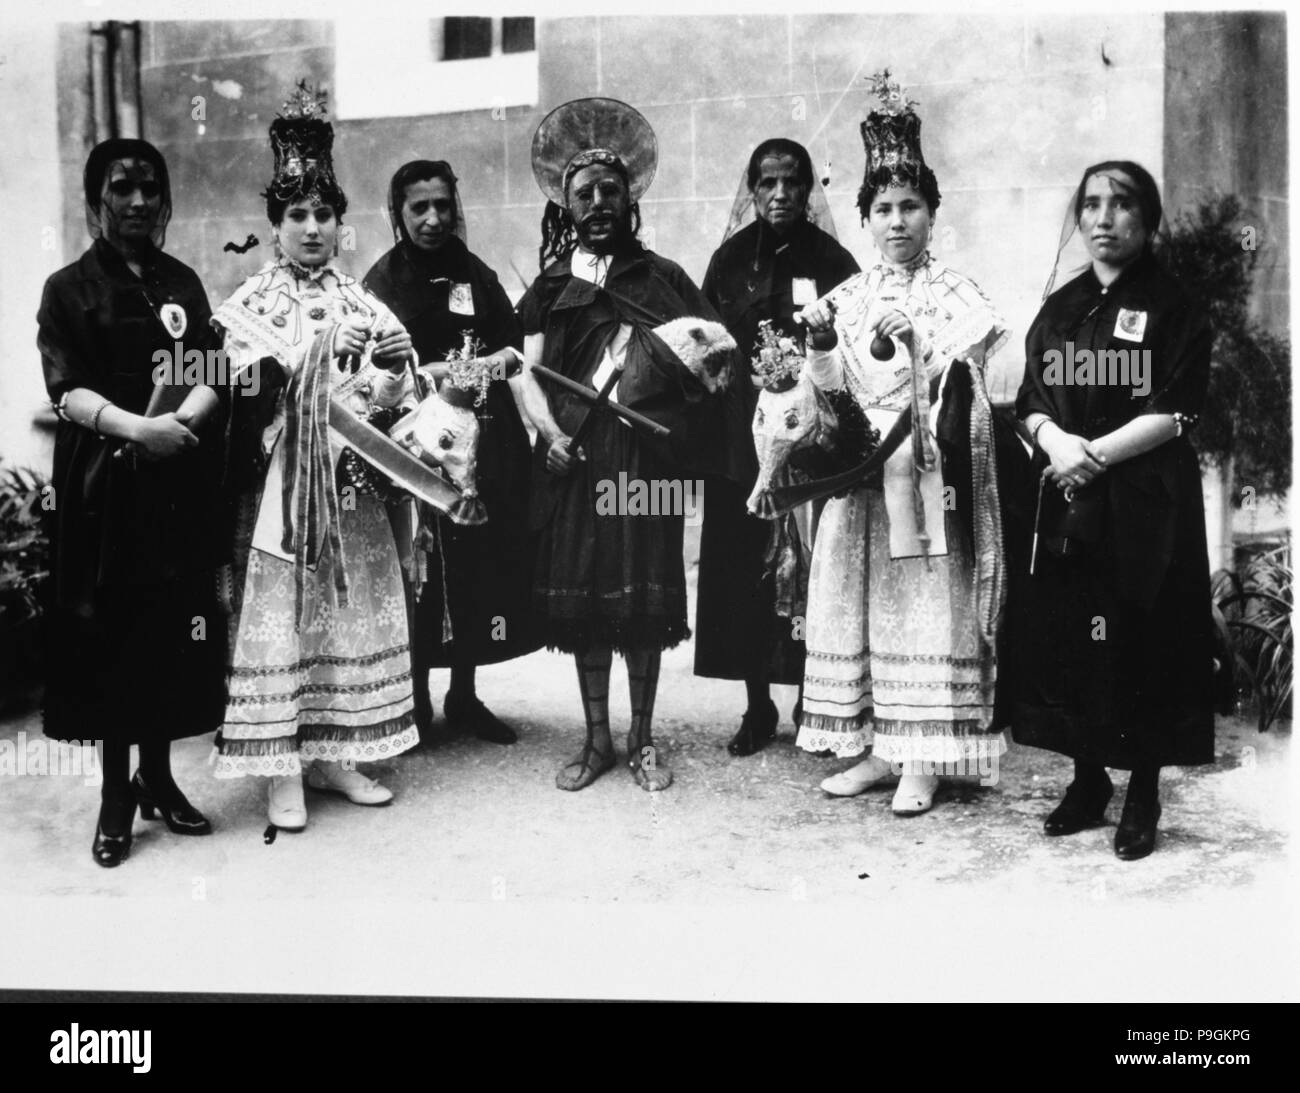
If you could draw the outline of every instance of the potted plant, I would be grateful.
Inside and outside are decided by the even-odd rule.
[[[1206,468],[1231,468],[1233,479],[1227,484],[1234,504],[1287,492],[1291,481],[1291,373],[1289,340],[1267,330],[1249,314],[1251,277],[1258,255],[1251,226],[1244,223],[1242,206],[1236,196],[1226,195],[1207,200],[1176,216],[1156,247],[1163,264],[1207,310],[1215,337],[1207,396],[1194,433],[1195,445]]]
[[[9,709],[29,698],[31,687],[39,674],[40,626],[50,562],[49,540],[44,523],[48,501],[48,484],[42,475],[29,469],[7,468],[0,470],[0,710]]]
[[[1248,311],[1258,236],[1234,195],[1212,197],[1175,217],[1157,247],[1164,265],[1207,310],[1215,335],[1207,396],[1193,436],[1203,467],[1222,476],[1226,494],[1235,508],[1285,494],[1291,484],[1291,385],[1289,340],[1264,328]],[[1256,708],[1260,732],[1290,716],[1293,672],[1292,573],[1289,539],[1275,539],[1233,551],[1235,572],[1223,569],[1214,575],[1212,603],[1221,654],[1232,658],[1232,670],[1223,674]]]
[[[1215,576],[1212,592],[1217,610],[1228,631],[1238,680],[1243,694],[1252,699],[1256,709],[1258,731],[1267,731],[1277,720],[1290,718],[1293,687],[1293,643],[1292,620],[1293,602],[1291,552],[1289,540],[1258,553],[1241,569],[1240,576],[1223,571]]]

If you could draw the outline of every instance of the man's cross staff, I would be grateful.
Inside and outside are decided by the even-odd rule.
[[[534,364],[531,369],[536,376],[550,382],[576,396],[589,407],[570,440],[569,450],[575,454],[589,435],[594,424],[597,411],[604,409],[613,412],[635,428],[654,436],[665,437],[670,435],[670,429],[609,399],[623,372],[622,368],[614,369],[599,391],[578,383],[541,365]]]

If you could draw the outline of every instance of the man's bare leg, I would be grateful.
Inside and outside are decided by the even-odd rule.
[[[627,666],[632,712],[631,728],[628,738],[628,762],[634,778],[642,788],[651,791],[666,789],[672,782],[672,772],[661,762],[661,758],[653,745],[651,728],[662,654],[659,649],[629,651],[624,654]]]
[[[599,647],[574,655],[586,722],[587,738],[583,748],[561,768],[556,777],[556,786],[562,790],[575,791],[586,787],[615,764],[614,747],[610,733],[608,693],[612,653],[608,647]]]

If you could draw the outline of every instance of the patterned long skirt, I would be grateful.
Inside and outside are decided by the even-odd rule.
[[[350,605],[342,609],[335,601],[329,547],[308,577],[302,625],[294,626],[294,563],[257,550],[249,552],[229,678],[229,695],[219,743],[216,777],[293,775],[313,759],[365,762],[391,757],[416,745],[419,737],[414,725],[406,608],[400,568],[389,520],[380,501],[361,495],[355,507],[341,512],[341,534]]]
[[[810,577],[802,725],[796,741],[803,749],[846,757],[869,751],[890,762],[919,761],[960,767],[1003,754],[1007,747],[1001,731],[991,731],[996,670],[995,657],[981,642],[972,605],[973,560],[954,514],[946,513],[947,554],[928,558],[891,558],[889,528],[883,493],[863,488],[826,504],[815,540]]]

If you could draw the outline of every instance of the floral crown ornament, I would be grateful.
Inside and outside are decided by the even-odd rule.
[[[263,196],[290,203],[306,199],[314,205],[330,204],[340,216],[346,209],[346,198],[334,174],[332,160],[333,126],[325,119],[327,93],[302,79],[271,123],[269,133],[274,159],[273,177]]]
[[[914,109],[918,103],[906,97],[900,84],[890,79],[889,69],[868,77],[871,92],[879,101],[879,107],[872,110],[861,124],[860,130],[867,157],[864,185],[876,188],[891,182],[918,187],[925,163],[920,142],[921,119]]]
[[[463,341],[460,348],[453,349],[447,354],[448,378],[452,386],[466,393],[474,393],[473,406],[477,408],[484,403],[493,377],[493,366],[480,356],[484,347],[472,331],[463,331]]]
[[[751,359],[753,385],[775,392],[787,390],[795,385],[801,375],[805,359],[793,337],[779,335],[774,331],[771,320],[764,319],[759,322],[759,336],[755,346],[756,353]]]

